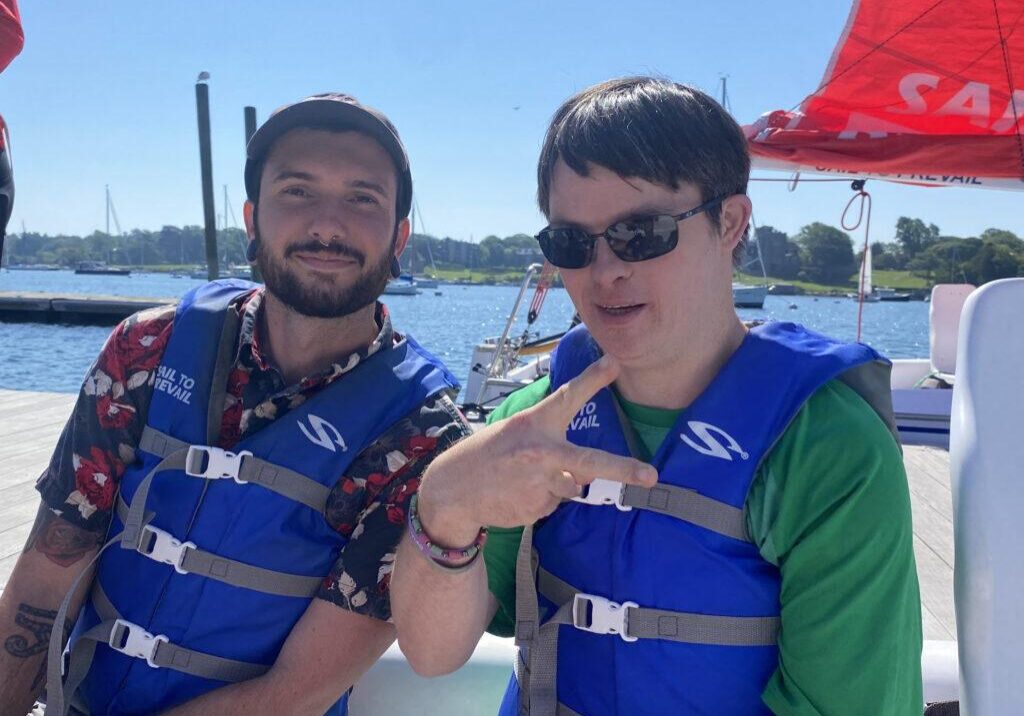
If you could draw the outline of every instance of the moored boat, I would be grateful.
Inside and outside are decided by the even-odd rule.
[[[126,268],[110,267],[105,262],[97,261],[82,261],[77,264],[75,270],[75,274],[100,275],[112,275],[127,276],[131,274],[131,270]]]

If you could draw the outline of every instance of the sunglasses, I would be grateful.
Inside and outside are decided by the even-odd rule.
[[[622,261],[637,262],[656,258],[671,252],[678,244],[678,222],[699,214],[721,203],[727,197],[723,196],[707,201],[694,208],[677,215],[659,215],[635,217],[616,222],[597,234],[590,234],[578,227],[546,227],[537,234],[536,239],[546,260],[558,268],[577,269],[587,266],[594,257],[597,239],[604,238],[612,252]]]

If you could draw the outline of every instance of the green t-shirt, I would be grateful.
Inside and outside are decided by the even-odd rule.
[[[747,497],[745,508],[748,530],[764,559],[780,567],[782,628],[779,639],[779,665],[761,695],[773,713],[787,715],[876,714],[921,716],[923,705],[921,662],[922,633],[919,592],[914,560],[909,491],[900,451],[890,432],[868,404],[847,385],[832,380],[809,399],[758,470]],[[503,637],[513,633],[515,602],[515,562],[522,529],[492,529],[484,553],[489,585],[500,607],[488,630]],[[655,453],[680,412],[636,405],[619,400],[650,456]],[[550,392],[547,377],[509,396],[488,421],[502,420],[539,402]]]

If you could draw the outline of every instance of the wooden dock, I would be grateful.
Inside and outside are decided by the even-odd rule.
[[[75,401],[76,395],[0,390],[0,587],[5,584],[21,551],[38,507],[38,497],[33,484],[45,467],[61,430]],[[914,524],[914,544],[921,591],[925,639],[949,640],[957,638],[953,602],[953,527],[948,453],[933,448],[907,447],[904,452],[911,494]]]
[[[175,302],[177,298],[144,298],[98,295],[81,295],[38,292],[0,292],[0,320],[11,321],[50,323],[113,325],[138,311]]]

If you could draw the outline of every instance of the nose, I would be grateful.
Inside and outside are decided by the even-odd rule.
[[[592,280],[597,284],[604,287],[609,287],[618,281],[627,279],[632,273],[632,265],[622,260],[613,253],[604,237],[599,237],[595,244],[595,253],[590,266]]]
[[[347,226],[344,209],[340,202],[326,201],[318,202],[313,209],[308,228],[308,234],[315,240],[325,244],[343,240],[347,234]]]

